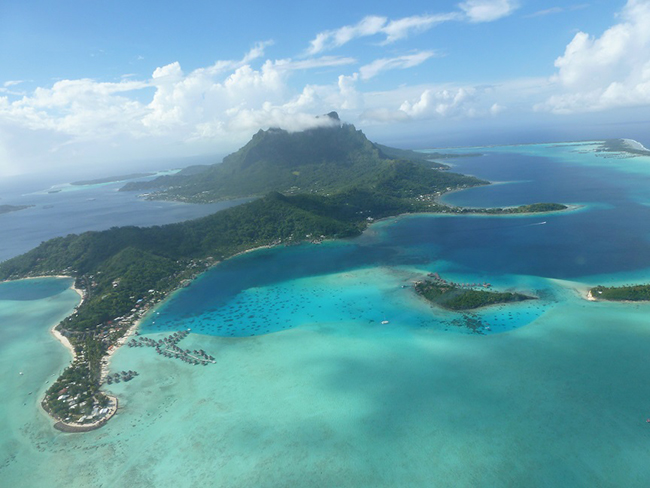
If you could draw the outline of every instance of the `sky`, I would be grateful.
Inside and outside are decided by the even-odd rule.
[[[226,154],[244,145],[257,130],[278,126],[294,132],[327,122],[314,116],[336,110],[343,121],[352,123],[376,142],[402,147],[421,148],[630,137],[650,144],[650,0],[486,0],[436,1],[332,0],[325,2],[241,0],[237,2],[190,0],[183,2],[58,0],[4,0],[0,4],[0,176],[71,171],[106,174],[162,158],[171,161],[193,156]]]

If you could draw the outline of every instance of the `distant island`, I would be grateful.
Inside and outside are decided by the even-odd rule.
[[[597,286],[589,290],[588,298],[594,300],[621,301],[630,301],[634,302],[643,301],[650,301],[650,284],[640,284],[638,285],[631,285],[616,287]]]
[[[83,180],[75,181],[70,184],[76,186],[81,186],[97,184],[118,182],[147,177],[154,176],[156,173],[133,173],[131,174],[123,175],[93,179],[87,180]]]
[[[118,402],[102,392],[102,385],[109,382],[107,357],[124,342],[150,308],[215,264],[243,252],[258,248],[357,236],[375,220],[407,213],[491,214],[502,215],[565,210],[566,206],[552,202],[504,209],[468,209],[443,205],[437,200],[444,193],[490,183],[477,178],[450,172],[447,167],[423,157],[404,159],[412,153],[374,144],[350,124],[342,124],[335,113],[331,113],[329,126],[293,133],[278,129],[259,131],[249,143],[217,165],[194,167],[189,172],[126,185],[128,189],[161,188],[152,197],[191,202],[206,202],[245,196],[261,196],[252,202],[227,209],[197,220],[149,228],[125,227],[55,238],[22,255],[0,263],[0,281],[39,276],[72,276],[83,300],[76,310],[55,327],[61,340],[69,342],[75,354],[73,362],[46,392],[42,405],[57,421],[57,428],[79,431],[100,427],[115,411]],[[444,297],[444,306],[467,306],[518,300],[518,296],[479,293]],[[166,357],[172,357],[177,351],[164,342],[155,346]]]
[[[34,206],[32,205],[21,205],[17,206],[11,205],[0,205],[0,214],[3,214],[23,210],[29,208]]]
[[[618,153],[623,152],[643,156],[650,156],[650,151],[638,142],[630,139],[610,139],[604,141],[596,151],[596,152],[607,153]]]
[[[537,299],[520,293],[488,291],[491,285],[487,283],[458,283],[450,282],[442,278],[436,273],[431,273],[431,279],[416,282],[414,286],[417,293],[432,303],[443,308],[454,311],[466,311],[486,306]]]

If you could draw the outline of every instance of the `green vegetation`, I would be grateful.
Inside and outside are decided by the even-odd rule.
[[[598,286],[591,289],[590,291],[593,298],[612,301],[650,301],[650,284],[643,284],[641,285],[632,285],[616,287],[610,287]]]
[[[524,205],[517,207],[511,208],[504,210],[510,213],[514,214],[521,213],[535,213],[552,212],[565,210],[568,208],[566,205],[555,203],[534,203],[536,204]]]
[[[517,207],[495,208],[484,209],[485,213],[494,214],[514,214],[535,213],[539,213],[560,211],[568,209],[566,205],[555,203],[534,203],[536,204],[522,205]],[[466,208],[466,212],[475,212],[481,209],[476,209]]]
[[[561,211],[568,209],[568,206],[562,204],[552,203],[534,203],[536,204],[523,205],[516,207],[507,207],[503,208],[499,207],[485,208],[455,207],[441,205],[439,209],[435,210],[444,213],[471,214],[505,215],[517,214],[540,213]]]
[[[22,205],[18,206],[8,205],[0,205],[0,214],[8,213],[22,210],[28,208],[32,207],[34,205]]]
[[[561,204],[538,204],[509,209],[465,209],[440,205],[436,200],[442,193],[489,183],[476,178],[439,170],[440,165],[421,159],[414,161],[401,158],[410,154],[396,149],[395,160],[387,156],[384,148],[373,144],[351,125],[340,125],[337,115],[329,114],[335,123],[330,127],[295,133],[275,129],[258,132],[248,144],[216,165],[160,178],[144,185],[167,185],[167,190],[157,193],[155,197],[200,202],[263,194],[263,198],[196,220],[151,228],[124,227],[51,239],[29,252],[0,264],[0,280],[46,275],[70,275],[76,278],[76,287],[83,290],[84,302],[56,327],[75,347],[77,358],[47,392],[44,405],[56,417],[67,422],[93,422],[106,399],[100,391],[102,361],[107,352],[150,307],[215,263],[247,250],[262,246],[282,245],[359,235],[372,220],[413,212],[478,213],[516,213],[565,209]],[[522,295],[462,290],[451,294],[447,289],[442,305],[457,310],[529,298]],[[433,297],[434,289],[420,286],[422,294]],[[69,389],[74,394],[61,399],[63,389]]]
[[[446,309],[457,311],[461,311],[475,309],[480,307],[504,303],[518,302],[535,298],[518,293],[504,292],[497,292],[463,287],[457,284],[447,282],[443,280],[426,280],[415,284],[415,288],[416,292],[431,302]]]
[[[457,186],[460,179],[468,186],[488,183],[481,180],[466,176],[442,173],[430,170],[448,167],[441,164],[427,161],[422,154],[382,147],[389,150],[390,155],[368,140],[363,133],[350,124],[341,124],[337,114],[329,114],[332,126],[292,133],[278,129],[260,130],[249,143],[236,152],[226,157],[221,164],[215,164],[198,173],[190,174],[183,173],[158,178],[150,182],[133,182],[126,185],[122,190],[143,191],[155,190],[149,198],[204,203],[226,199],[263,195],[271,191],[278,191],[287,194],[305,193],[326,195],[358,187],[371,187],[377,183],[378,175],[391,172],[396,162],[402,160],[405,164],[404,156],[417,155],[417,159],[409,156],[408,162],[432,173],[426,181],[442,189],[449,186]]]

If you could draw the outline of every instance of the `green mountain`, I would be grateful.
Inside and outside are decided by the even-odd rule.
[[[395,161],[408,160],[423,165],[427,168],[448,169],[445,165],[425,160],[426,156],[418,153],[380,146],[369,141],[363,133],[350,124],[342,124],[336,112],[326,115],[332,123],[328,126],[292,133],[279,129],[261,130],[242,148],[225,158],[222,163],[209,166],[198,172],[181,172],[177,175],[161,177],[149,182],[131,182],[121,189],[127,191],[154,191],[153,198],[196,202],[206,202],[250,196],[260,196],[273,190],[287,194],[306,193],[326,194],[350,188],[374,184],[378,173],[388,170]]]

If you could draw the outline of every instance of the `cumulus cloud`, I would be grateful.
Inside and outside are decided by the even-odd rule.
[[[509,91],[509,87],[496,89],[490,86],[432,86],[428,87],[406,87],[384,92],[366,95],[366,110],[360,115],[360,119],[367,124],[452,119],[465,119],[496,116],[505,110],[504,106],[494,101]]]
[[[110,126],[129,126],[129,122],[143,113],[143,105],[123,94],[146,87],[148,83],[133,81],[124,81],[117,83],[108,83],[98,82],[88,79],[58,81],[50,88],[37,88],[31,96],[24,96],[16,101],[0,104],[0,118],[34,130],[44,129],[81,136],[93,134],[100,137],[108,131]]]
[[[495,116],[501,113],[507,109],[503,106],[497,103],[495,103],[490,107],[490,111],[491,115]]]
[[[440,23],[452,20],[456,20],[460,17],[458,13],[449,13],[445,14],[412,16],[394,20],[378,16],[367,16],[355,25],[345,26],[334,30],[330,30],[319,33],[310,43],[307,53],[312,55],[341,46],[357,38],[379,35],[384,35],[385,39],[381,44],[388,44],[407,37],[412,33],[422,32]]]
[[[436,54],[432,51],[423,51],[414,54],[406,55],[390,58],[386,58],[378,59],[366,65],[362,66],[359,70],[360,75],[363,80],[366,80],[371,78],[383,71],[395,69],[404,69],[413,67],[419,65]]]
[[[411,118],[421,118],[435,116],[444,117],[458,115],[472,116],[476,115],[476,109],[468,104],[474,96],[476,91],[474,88],[468,87],[469,88],[448,89],[444,89],[436,91],[429,89],[425,90],[416,101],[404,101],[399,109]]]
[[[583,32],[578,32],[567,46],[563,55],[557,58],[555,65],[558,70],[551,80],[558,85],[558,93],[549,98],[546,102],[536,106],[536,110],[544,110],[559,113],[568,113],[603,110],[611,108],[650,104],[650,0],[629,0],[620,15],[621,22],[610,27],[598,38]]]
[[[470,22],[478,23],[483,22],[491,22],[507,16],[513,13],[519,6],[517,0],[467,0],[458,5],[463,11]]]
[[[263,61],[257,69],[251,61],[261,58],[270,42],[257,44],[239,60],[220,60],[209,66],[185,73],[178,61],[155,68],[150,77],[139,81],[127,76],[118,82],[102,82],[90,79],[61,80],[48,87],[40,87],[17,98],[0,97],[0,123],[15,128],[59,134],[57,145],[120,138],[156,140],[162,137],[166,142],[189,143],[221,137],[244,139],[261,127],[279,126],[291,130],[330,123],[326,120],[314,119],[313,114],[341,107],[345,109],[362,105],[354,85],[359,75],[337,77],[339,81],[324,86],[308,85],[296,93],[287,82],[293,71],[345,66],[357,62],[352,57],[326,56],[297,60],[287,59]],[[7,82],[6,87],[18,84]]]

